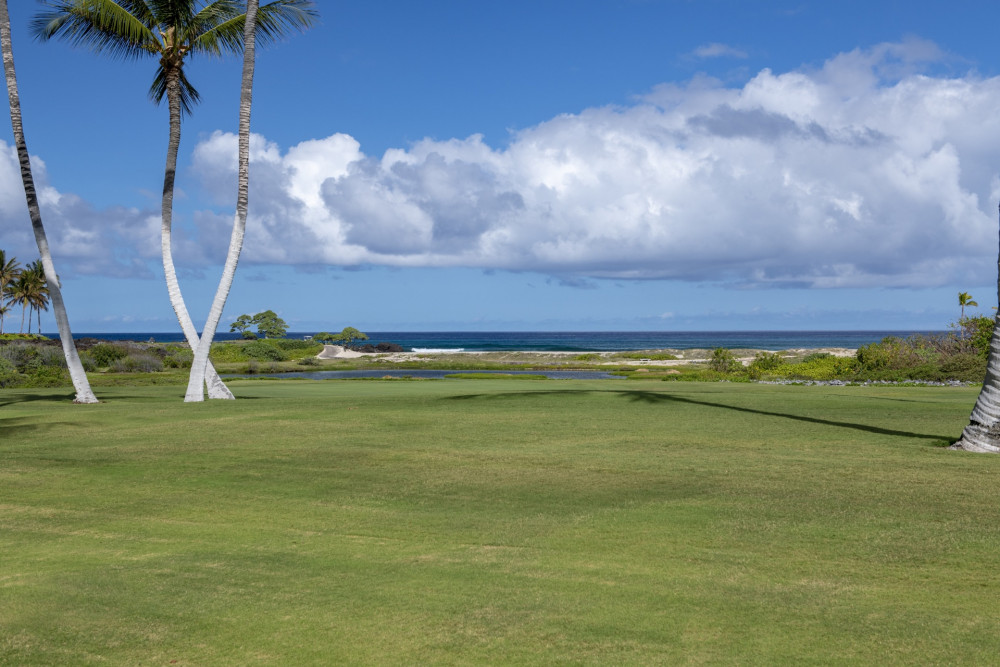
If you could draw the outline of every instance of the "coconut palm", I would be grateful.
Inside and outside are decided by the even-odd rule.
[[[5,251],[0,248],[0,336],[4,331],[4,318],[9,309],[2,303],[6,296],[8,285],[15,279],[21,270],[18,262],[16,258],[12,256],[8,261]]]
[[[37,333],[41,335],[40,322],[40,315],[43,310],[47,311],[49,303],[49,288],[44,273],[44,267],[39,259],[27,266],[22,272],[22,276],[27,275],[28,289],[27,299],[29,311],[37,313]],[[31,325],[29,315],[28,334]]]
[[[964,429],[961,438],[950,448],[983,453],[1000,453],[1000,310],[994,318],[994,328],[990,343],[986,374],[981,390],[970,416],[970,424]],[[1000,253],[998,253],[998,298],[1000,298]],[[961,303],[962,293],[959,297]]]
[[[20,165],[22,180],[27,206],[50,295],[67,366],[76,392],[75,403],[96,403],[97,399],[92,392],[74,343],[58,279],[51,256],[42,221],[31,169],[30,160],[24,135],[14,62],[9,17],[6,0],[0,0],[0,44],[5,72],[13,134]]]
[[[24,330],[25,312],[30,301],[31,286],[28,277],[22,272],[18,276],[8,287],[7,294],[11,305],[21,306],[21,323],[19,333],[23,334]]]
[[[172,206],[182,114],[190,112],[200,96],[186,76],[185,67],[187,58],[195,54],[216,55],[242,52],[245,18],[240,0],[215,0],[206,4],[190,0],[61,0],[44,3],[49,9],[36,17],[32,24],[36,36],[44,40],[59,36],[75,44],[122,59],[133,59],[150,56],[158,59],[158,67],[148,94],[157,104],[167,99],[169,111],[169,134],[161,206],[161,254],[170,301],[191,349],[197,348],[199,336],[185,305],[175,271],[171,246]],[[314,22],[316,15],[311,0],[275,0],[259,8],[255,36],[265,42],[279,38],[292,28],[305,29]],[[205,373],[210,398],[234,398],[209,363]]]
[[[964,292],[960,292],[958,295],[959,303],[961,310],[961,320],[966,319],[964,314],[966,306],[975,307],[979,305],[976,301],[972,300],[971,294]]]
[[[237,264],[242,247],[248,209],[250,118],[255,57],[255,25],[259,15],[258,0],[248,0],[244,38],[245,46],[241,85],[238,134],[238,180],[236,214],[229,248],[221,279],[200,340],[195,352],[184,402],[197,402],[205,400],[202,388],[207,370],[209,350],[234,278]]]

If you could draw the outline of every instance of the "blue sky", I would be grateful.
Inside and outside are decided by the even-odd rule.
[[[992,33],[1000,8],[991,2],[584,0],[487,2],[320,1],[321,25],[258,53],[252,126],[254,135],[248,236],[222,328],[240,314],[273,308],[296,330],[609,330],[940,329],[958,317],[957,291],[970,291],[986,313],[995,302],[998,199],[1000,195],[1000,62]],[[75,331],[177,331],[159,266],[159,193],[166,146],[167,112],[146,98],[154,62],[112,62],[62,43],[37,43],[26,28],[38,4],[25,0],[9,7],[27,139],[42,190],[43,214]],[[235,198],[235,137],[240,62],[197,58],[187,70],[203,101],[184,123],[175,214],[175,257],[192,317],[203,322],[221,269]],[[0,246],[25,262],[36,258],[7,128],[0,135]],[[56,328],[49,313],[42,330]]]

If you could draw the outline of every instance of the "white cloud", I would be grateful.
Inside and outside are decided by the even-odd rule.
[[[698,58],[702,58],[733,57],[743,59],[747,58],[748,54],[744,51],[728,45],[720,43],[710,43],[698,47],[693,51],[693,55]]]
[[[247,259],[260,262],[456,266],[544,272],[561,276],[715,281],[747,286],[919,286],[988,283],[995,251],[993,212],[1000,160],[1000,79],[932,77],[908,71],[937,52],[920,41],[840,54],[815,71],[761,72],[739,89],[703,79],[658,87],[636,105],[624,108],[596,108],[560,116],[516,134],[505,149],[490,148],[480,136],[448,141],[423,140],[406,149],[390,149],[380,158],[364,155],[356,141],[342,134],[297,145],[284,154],[259,136],[256,141]],[[226,172],[223,197],[232,192],[235,137],[218,133],[195,150],[196,169],[205,174]]]
[[[995,271],[995,202],[1000,194],[1000,78],[930,76],[920,68],[942,57],[933,45],[912,41],[837,55],[819,68],[781,73],[763,70],[739,88],[701,77],[681,85],[660,85],[632,106],[589,109],[557,117],[514,134],[506,147],[492,148],[479,136],[443,141],[424,140],[378,157],[364,154],[355,138],[342,134],[306,141],[286,150],[258,135],[253,137],[250,216],[243,260],[263,264],[321,265],[454,266],[548,273],[568,284],[586,285],[590,278],[706,280],[741,287],[796,286],[839,287],[989,284]],[[159,259],[159,214],[133,209],[96,210],[74,195],[60,193],[46,183],[43,163],[36,162],[46,222],[56,255],[81,274],[140,275]],[[235,136],[219,131],[193,150],[193,172],[223,213],[205,209],[192,215],[195,236],[174,235],[178,264],[203,265],[220,262],[228,242],[235,183]],[[32,246],[13,149],[0,144],[0,213],[5,217],[4,249]]]
[[[122,207],[98,210],[75,194],[60,192],[49,184],[44,160],[32,155],[32,169],[44,227],[57,270],[62,275],[82,274],[121,277],[148,277],[152,275],[145,260],[160,255],[159,237],[160,215],[137,209]],[[3,221],[2,247],[23,264],[39,257],[28,214],[17,155],[14,147],[0,140],[0,215]]]

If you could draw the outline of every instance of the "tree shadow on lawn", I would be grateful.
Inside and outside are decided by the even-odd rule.
[[[22,437],[55,427],[76,426],[80,425],[75,422],[63,421],[59,422],[53,421],[41,421],[34,417],[14,417],[10,418],[0,419],[0,440],[8,438]]]
[[[560,395],[605,394],[616,394],[635,402],[657,405],[672,403],[683,403],[765,416],[775,417],[833,427],[846,428],[881,435],[922,439],[936,441],[943,447],[950,445],[956,438],[949,436],[918,433],[883,428],[862,424],[838,421],[731,405],[723,403],[694,399],[671,394],[647,391],[629,390],[551,390],[547,391],[506,392],[501,394],[470,394],[450,397],[446,400],[466,400],[547,395],[556,396]]]
[[[75,397],[73,390],[66,393],[24,393],[13,390],[16,393],[0,393],[0,407],[22,403],[26,403],[44,401],[63,403],[72,403]]]

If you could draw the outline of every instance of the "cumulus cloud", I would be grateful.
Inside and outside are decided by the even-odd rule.
[[[707,281],[743,288],[794,286],[832,287],[969,285],[990,282],[995,268],[995,203],[1000,196],[1000,78],[931,75],[928,70],[943,57],[934,45],[916,40],[842,53],[816,68],[779,73],[765,69],[737,88],[704,77],[657,87],[633,104],[565,114],[513,134],[505,147],[491,147],[479,135],[444,141],[426,140],[376,156],[365,154],[356,139],[344,134],[308,140],[286,149],[256,134],[251,143],[251,206],[243,262],[300,266],[449,266],[546,273],[564,284],[586,286],[595,278]],[[98,210],[72,194],[60,193],[47,183],[43,162],[36,161],[43,212],[56,255],[82,274],[145,275],[159,255],[158,213],[133,209]],[[203,266],[220,262],[228,243],[236,176],[236,137],[219,131],[195,146],[191,165],[199,184],[219,207],[194,212],[190,239],[180,229],[174,244],[178,261]],[[13,149],[0,143],[0,212],[5,219],[4,248],[32,246]]]
[[[777,73],[765,69],[737,89],[702,77],[683,85],[661,85],[632,106],[599,108],[563,115],[516,133],[505,148],[490,148],[480,136],[444,141],[424,140],[378,157],[365,155],[354,138],[340,134],[299,144],[286,151],[260,137],[254,137],[251,215],[245,258],[256,262],[452,266],[543,272],[570,280],[600,278],[711,281],[743,286],[922,286],[981,283],[990,275],[995,249],[994,203],[1000,195],[1000,116],[1000,79],[934,77],[918,71],[938,54],[932,44],[909,42],[840,54],[817,69]],[[223,198],[230,197],[235,179],[235,136],[219,132],[197,147],[194,166]]]
[[[58,270],[62,275],[81,274],[120,277],[151,277],[146,261],[149,257],[159,257],[160,214],[133,208],[120,207],[98,210],[76,194],[60,192],[49,183],[45,162],[36,156],[32,156],[32,169],[47,239]],[[3,220],[3,249],[24,264],[38,257],[38,253],[27,211],[16,148],[0,140],[0,214]]]

